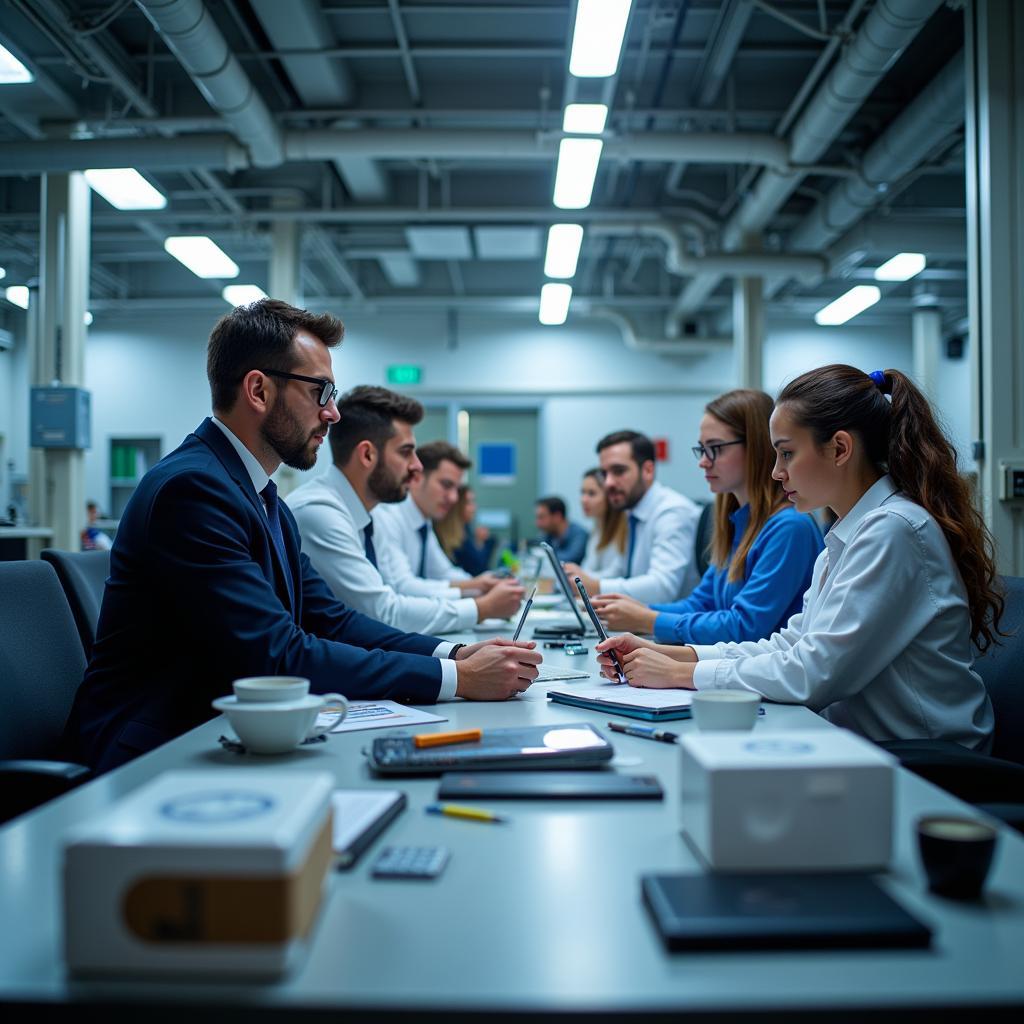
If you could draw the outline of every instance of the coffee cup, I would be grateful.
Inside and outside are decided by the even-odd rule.
[[[755,723],[761,698],[758,694],[744,690],[704,690],[694,692],[692,696],[691,712],[693,720],[700,731],[744,731],[752,729]]]
[[[298,700],[309,695],[310,682],[307,678],[288,676],[258,676],[242,678],[234,681],[233,690],[239,701],[268,702],[280,703]]]
[[[324,734],[347,715],[348,705],[345,697],[336,693],[323,694],[309,694],[290,701],[239,700],[237,696],[222,697],[213,701],[213,707],[224,714],[246,750],[251,753],[264,754],[283,753],[294,749],[307,739]],[[322,726],[317,724],[317,716],[329,706],[340,708],[340,716]]]
[[[977,899],[981,894],[993,857],[998,833],[995,828],[969,817],[936,815],[919,818],[916,824],[919,851],[931,890],[937,894],[955,899]]]

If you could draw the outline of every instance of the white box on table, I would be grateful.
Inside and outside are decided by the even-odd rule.
[[[316,919],[331,858],[331,774],[241,768],[233,770],[168,772],[121,799],[98,819],[72,828],[65,837],[64,874],[65,953],[69,970],[78,973],[164,973],[280,975],[297,965]]]
[[[846,730],[829,728],[764,734],[759,732],[724,732],[687,734],[682,741],[682,823],[692,842],[713,869],[726,871],[873,870],[886,868],[891,858],[895,759],[870,742]]]

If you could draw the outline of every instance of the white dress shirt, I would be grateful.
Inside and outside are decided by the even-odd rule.
[[[929,513],[895,490],[890,477],[882,476],[825,536],[826,549],[818,556],[802,612],[794,615],[782,630],[761,641],[694,646],[698,658],[693,681],[698,689],[749,689],[778,702],[805,704],[829,720],[876,740],[943,738],[985,752],[990,746],[994,715],[984,684],[972,668],[973,658],[966,590],[942,530]]]
[[[583,571],[598,578],[621,576],[625,569],[625,562],[626,554],[619,551],[614,541],[599,549],[598,545],[600,529],[596,523],[588,540],[585,557],[580,567]]]
[[[256,457],[229,428],[215,417],[211,419],[224,434],[241,460],[262,503],[262,492],[270,478]],[[457,664],[448,657],[454,645],[443,640],[433,651],[433,656],[441,660],[442,681],[437,700],[451,699],[455,697],[457,686]]]
[[[695,536],[701,510],[693,501],[655,481],[640,501],[627,512],[637,518],[629,576],[601,577],[600,592],[625,594],[645,604],[666,603],[687,596],[699,582],[695,561]],[[629,546],[623,558],[623,566],[627,565]]]
[[[299,525],[303,547],[317,570],[338,598],[357,610],[404,631],[431,634],[467,631],[477,622],[478,610],[474,600],[465,597],[453,602],[439,598],[399,594],[385,582],[380,571],[371,564],[365,553],[364,529],[371,521],[371,515],[343,472],[332,464],[325,474],[302,485],[285,498]],[[375,537],[375,552],[379,564],[389,556],[389,548]]]
[[[402,502],[378,505],[372,513],[375,526],[375,540],[380,535],[383,547],[387,547],[389,556],[381,566],[381,572],[386,582],[400,593],[439,596],[452,600],[462,596],[462,591],[451,586],[451,581],[470,579],[469,574],[452,564],[443,551],[434,531],[432,521],[422,513],[410,494]],[[427,526],[425,572],[421,577],[419,570],[423,548],[423,539],[420,528]]]

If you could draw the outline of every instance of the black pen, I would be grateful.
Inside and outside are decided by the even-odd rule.
[[[607,722],[608,726],[612,731],[667,743],[676,743],[679,734],[649,726],[633,725],[625,725],[614,722]]]
[[[520,618],[512,638],[513,642],[517,641],[525,623],[533,602],[537,589],[535,585],[524,607]]]

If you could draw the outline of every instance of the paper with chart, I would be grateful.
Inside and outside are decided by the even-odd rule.
[[[331,729],[331,733],[341,733],[388,727],[406,727],[423,724],[446,721],[446,717],[417,709],[389,700],[379,701],[350,701],[348,713],[345,718]],[[329,721],[333,716],[328,714],[319,716],[318,722],[324,720]]]

